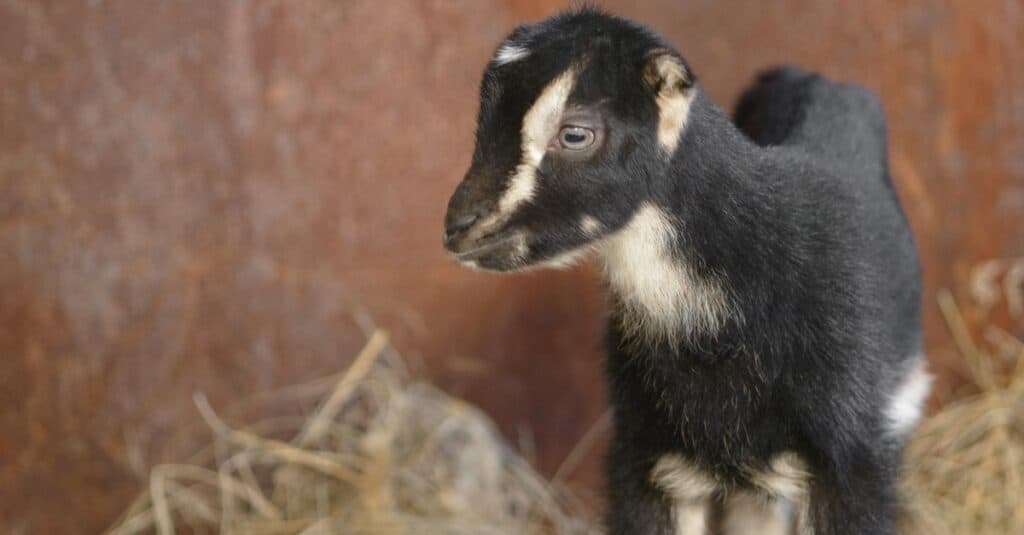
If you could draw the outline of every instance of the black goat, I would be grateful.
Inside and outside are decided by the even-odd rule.
[[[475,151],[470,169],[450,200],[446,221],[445,246],[464,266],[495,271],[514,271],[536,266],[562,266],[589,255],[602,261],[611,299],[607,368],[615,433],[607,462],[611,533],[704,533],[710,504],[721,503],[725,533],[781,533],[793,516],[804,534],[892,534],[901,505],[897,488],[902,449],[928,391],[919,324],[920,274],[914,244],[888,173],[885,119],[878,99],[866,90],[786,67],[762,75],[741,99],[734,123],[704,95],[686,61],[661,38],[641,25],[585,8],[517,28],[500,47],[483,76]]]

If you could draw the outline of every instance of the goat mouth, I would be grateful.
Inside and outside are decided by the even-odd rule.
[[[521,237],[517,234],[506,234],[502,235],[493,236],[486,240],[475,244],[470,249],[460,252],[452,251],[452,256],[457,260],[461,262],[466,262],[478,259],[496,251],[507,248],[515,243]]]

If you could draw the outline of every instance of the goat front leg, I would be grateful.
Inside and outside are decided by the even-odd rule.
[[[607,522],[610,535],[640,534],[663,535],[704,535],[708,534],[707,521],[712,486],[705,480],[691,478],[695,471],[677,456],[671,455],[658,458],[645,457],[623,445],[617,445],[613,442],[608,458],[609,506]]]
[[[737,491],[725,498],[722,521],[722,535],[747,535],[751,534],[770,535],[790,535],[793,531],[792,527],[794,518],[792,512],[786,510],[786,504],[783,500],[771,497],[765,494],[751,491]]]

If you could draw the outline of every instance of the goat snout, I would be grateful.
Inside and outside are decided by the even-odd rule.
[[[454,252],[464,242],[472,241],[467,239],[473,232],[474,226],[480,226],[485,216],[491,211],[489,203],[485,201],[489,197],[481,188],[481,180],[475,179],[472,170],[456,189],[449,201],[444,222],[444,244],[447,249]]]

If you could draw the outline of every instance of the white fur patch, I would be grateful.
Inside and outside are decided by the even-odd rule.
[[[711,495],[717,488],[717,484],[712,478],[677,454],[667,454],[658,459],[651,472],[651,481],[659,488],[677,500],[686,501],[701,500]]]
[[[660,457],[651,472],[651,481],[673,499],[673,516],[676,526],[676,535],[704,535],[707,529],[708,499],[718,486],[714,480],[678,455],[671,454]]]
[[[591,251],[591,247],[584,246],[558,255],[554,257],[537,264],[537,267],[547,268],[559,270],[567,269],[579,263]]]
[[[667,53],[660,53],[653,57],[645,75],[650,83],[659,88],[655,99],[659,112],[659,120],[657,136],[659,143],[669,156],[674,153],[686,122],[695,91],[685,66],[674,55]]]
[[[922,416],[924,403],[930,391],[932,377],[927,371],[926,367],[927,363],[925,358],[922,356],[917,358],[917,362],[911,372],[890,399],[886,412],[889,427],[888,432],[895,436],[902,436],[911,431],[920,420]]]
[[[673,95],[665,95],[659,94],[656,98],[656,102],[659,109],[658,138],[659,143],[668,154],[673,154],[678,145],[688,115],[691,99],[686,93],[677,93]]]
[[[752,483],[760,488],[773,497],[783,498],[795,503],[799,503],[805,500],[807,496],[810,474],[805,463],[794,453],[786,452],[778,455],[771,459],[767,470],[753,472],[749,474]]]
[[[791,516],[787,508],[787,504],[781,500],[773,499],[750,492],[738,492],[729,496],[725,503],[722,522],[722,534],[727,535],[747,535],[751,534],[768,535],[786,535],[790,533]]]
[[[575,82],[577,73],[575,69],[571,67],[550,82],[543,90],[524,116],[521,128],[521,159],[509,180],[508,186],[498,201],[498,209],[471,229],[469,237],[474,239],[485,235],[506,222],[520,205],[532,199],[536,189],[536,170],[545,155],[549,140],[558,132],[566,102]],[[586,253],[586,248],[561,255],[539,266],[553,267],[557,268],[571,265]],[[525,236],[520,235],[516,248],[517,254],[523,259],[528,253]]]
[[[727,313],[727,301],[723,291],[715,282],[695,277],[684,262],[673,256],[671,249],[675,237],[674,229],[667,215],[651,204],[644,204],[624,228],[611,235],[600,244],[599,249],[603,262],[605,275],[615,297],[624,310],[623,327],[629,335],[640,335],[652,340],[676,340],[679,331],[688,336],[698,332],[713,332],[721,326]]]
[[[524,116],[521,128],[521,160],[509,182],[509,186],[499,201],[499,213],[506,217],[522,203],[530,200],[535,192],[536,184],[536,171],[545,154],[549,142],[558,130],[566,102],[576,80],[576,69],[570,68],[554,79],[544,88],[536,100]]]
[[[589,215],[585,215],[581,217],[579,226],[581,231],[588,236],[596,236],[602,228],[602,225],[599,220]]]
[[[673,507],[672,514],[675,525],[675,535],[704,535],[708,534],[707,518],[708,520],[709,506],[706,502],[695,504],[684,504],[676,503]]]
[[[528,56],[531,52],[526,48],[521,46],[510,44],[505,44],[499,48],[495,55],[494,59],[495,65],[505,65],[522,59]]]

